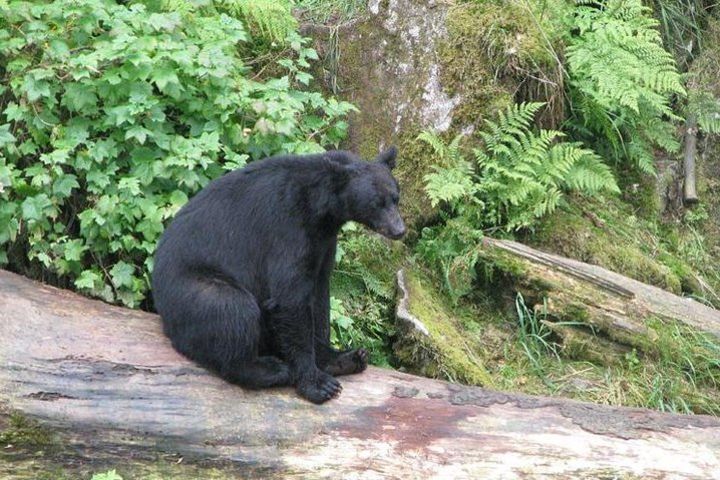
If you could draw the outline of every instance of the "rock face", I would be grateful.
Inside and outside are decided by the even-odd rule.
[[[556,57],[548,54],[548,45],[556,40],[547,38],[549,16],[534,17],[521,2],[498,5],[493,2],[474,2],[458,3],[442,0],[370,0],[366,11],[357,19],[341,25],[306,25],[304,31],[315,39],[315,46],[323,57],[325,86],[359,108],[350,118],[349,139],[345,146],[369,159],[391,143],[399,147],[400,157],[397,173],[405,199],[403,203],[409,227],[421,225],[432,213],[424,193],[424,177],[438,160],[430,147],[415,139],[421,131],[430,131],[448,138],[474,131],[487,118],[513,101],[547,101],[549,112],[557,110],[562,114],[562,69],[556,65]],[[541,122],[549,113],[545,111],[539,115]]]
[[[352,121],[350,145],[369,156],[407,130],[429,129],[439,132],[447,131],[451,125],[453,109],[460,101],[459,96],[450,96],[444,91],[440,81],[439,46],[448,33],[445,24],[449,5],[433,0],[392,0],[386,1],[370,0],[366,17],[339,32],[339,46],[342,57],[339,73],[340,88],[345,96],[359,107],[360,111]]]

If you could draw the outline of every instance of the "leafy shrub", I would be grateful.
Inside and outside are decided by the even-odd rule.
[[[186,202],[188,197],[223,172],[243,165],[246,161],[281,152],[318,152],[323,145],[335,145],[345,135],[346,124],[340,119],[352,106],[297,88],[309,82],[311,76],[304,71],[316,54],[293,32],[291,38],[292,55],[278,61],[282,77],[259,81],[243,62],[237,48],[250,40],[241,21],[207,8],[188,13],[155,11],[141,4],[122,5],[107,0],[60,0],[52,2],[8,2],[0,7],[0,177],[0,264],[10,263],[11,267],[62,285],[70,284],[93,295],[134,307],[145,298],[154,249],[164,222]]]
[[[575,26],[578,32],[571,40],[567,53],[575,125],[582,138],[592,139],[599,137],[609,142],[608,154],[620,161],[628,160],[645,172],[654,173],[653,148],[658,147],[674,152],[680,148],[671,121],[677,119],[671,108],[670,101],[672,95],[684,95],[685,91],[672,54],[664,49],[657,21],[651,15],[651,10],[643,5],[641,0],[608,0],[596,1],[580,0],[576,9]]]
[[[447,145],[430,133],[423,133],[418,137],[432,146],[443,164],[433,166],[433,172],[425,176],[427,193],[433,205],[444,204],[448,206],[443,225],[426,229],[418,247],[422,257],[440,267],[448,289],[456,296],[462,295],[474,276],[474,266],[477,260],[476,246],[484,228],[501,228],[509,231],[531,227],[542,217],[555,209],[567,191],[577,191],[592,195],[602,192],[620,192],[611,171],[593,151],[581,147],[579,143],[557,141],[564,136],[560,131],[550,130],[531,131],[531,124],[537,111],[542,107],[542,103],[529,103],[511,106],[501,113],[497,122],[487,120],[485,130],[478,133],[484,142],[484,148],[474,150],[474,162],[467,161],[460,152],[460,136]]]

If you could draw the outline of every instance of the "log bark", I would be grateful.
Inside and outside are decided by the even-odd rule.
[[[602,333],[619,344],[643,348],[655,340],[653,333],[648,327],[648,322],[654,319],[680,323],[697,330],[720,338],[720,312],[688,298],[684,298],[600,267],[534,249],[514,241],[485,238],[480,254],[485,261],[504,272],[510,277],[514,288],[522,293],[525,297],[541,303],[546,300],[547,313],[558,319],[583,323]]]
[[[542,478],[565,479],[590,478],[720,478],[720,421],[714,417],[670,415],[644,410],[592,405],[555,398],[532,397],[471,388],[375,368],[343,379],[344,389],[340,398],[318,407],[300,399],[289,388],[253,392],[228,384],[178,355],[163,335],[156,315],[111,306],[0,271],[0,412],[19,412],[55,430],[77,455],[115,457],[121,463],[142,449],[232,465],[241,477],[314,478]]]

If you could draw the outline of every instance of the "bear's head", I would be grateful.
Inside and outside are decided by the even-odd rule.
[[[358,162],[353,165],[353,173],[348,180],[344,193],[349,219],[360,223],[388,238],[396,240],[401,238],[405,234],[406,228],[400,214],[398,206],[399,198],[399,189],[397,181],[392,175],[391,171],[395,166],[397,150],[394,146],[381,153],[373,162]]]

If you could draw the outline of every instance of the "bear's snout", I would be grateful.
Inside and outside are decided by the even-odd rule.
[[[384,236],[393,240],[401,239],[406,234],[406,227],[398,211],[388,212],[383,223],[377,231]]]

